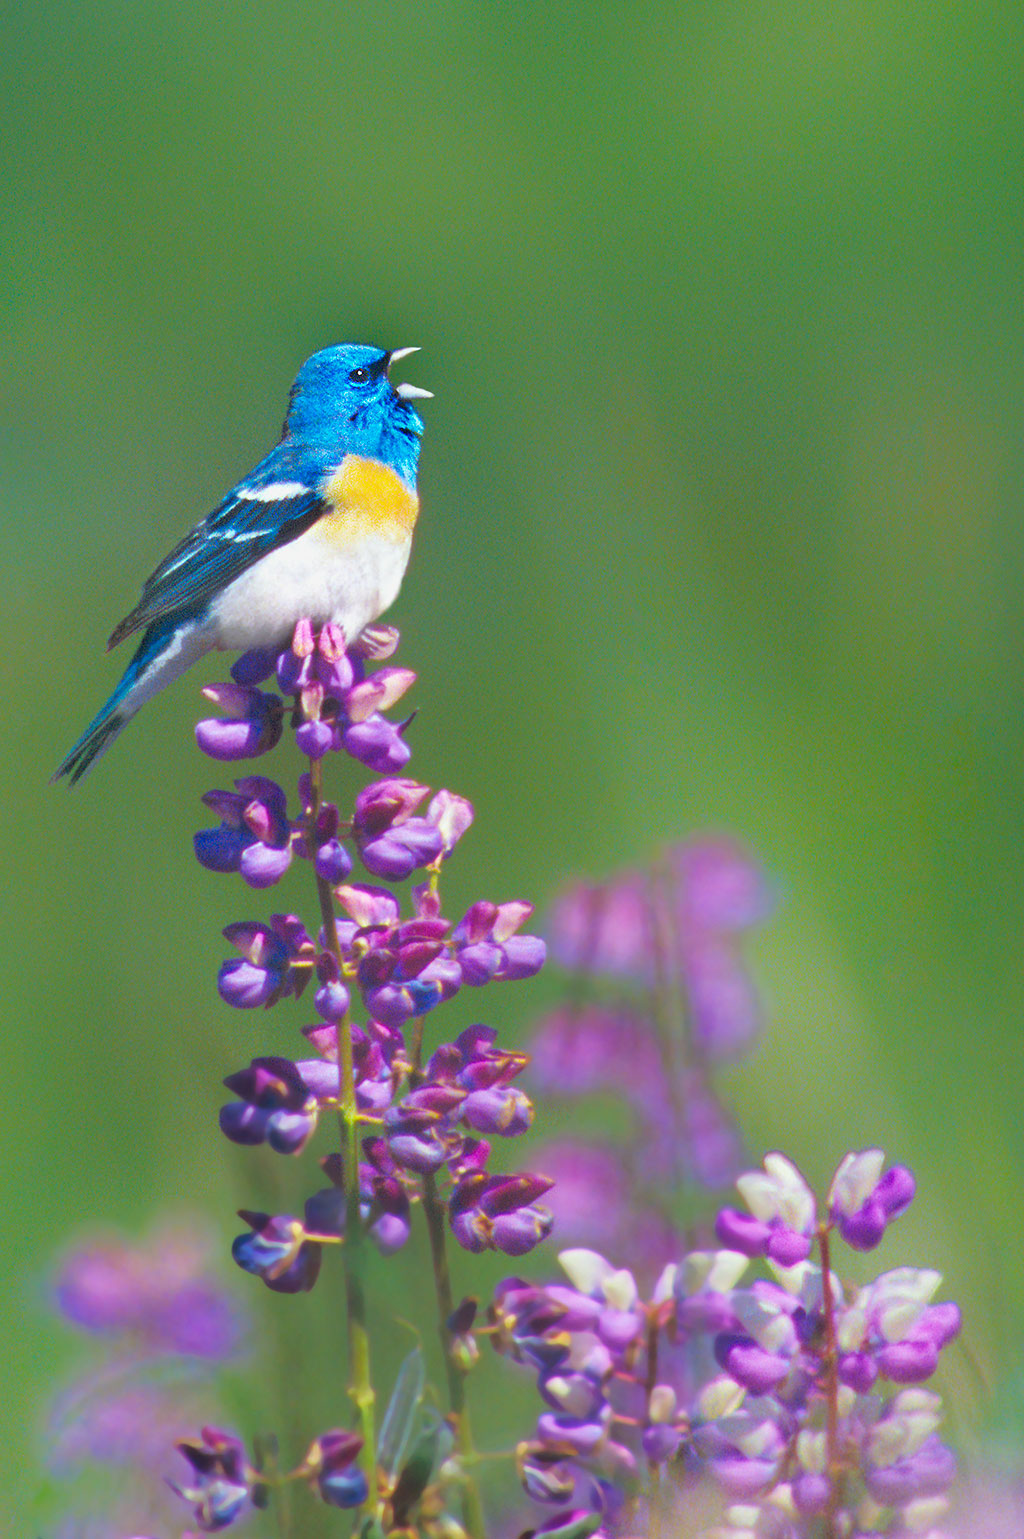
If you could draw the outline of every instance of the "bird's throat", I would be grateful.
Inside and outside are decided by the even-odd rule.
[[[409,539],[417,519],[420,504],[417,495],[392,468],[379,461],[349,454],[325,482],[322,495],[329,511],[314,527],[317,533],[334,545],[347,545],[370,534],[401,544]]]

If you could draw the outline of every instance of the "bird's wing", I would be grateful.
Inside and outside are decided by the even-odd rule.
[[[270,551],[298,537],[327,510],[308,476],[299,476],[278,451],[273,452],[250,476],[237,484],[219,505],[168,554],[145,583],[138,606],[116,626],[107,647],[112,648],[126,636],[177,609],[187,609],[202,603]]]

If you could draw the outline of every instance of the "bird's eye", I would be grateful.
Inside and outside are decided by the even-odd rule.
[[[348,377],[350,382],[358,384],[366,382],[369,377],[369,372],[366,368],[358,367],[350,372]]]

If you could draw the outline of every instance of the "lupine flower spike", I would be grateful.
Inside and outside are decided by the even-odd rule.
[[[232,1142],[295,1157],[303,1153],[328,1115],[340,1123],[340,1147],[321,1159],[322,1181],[292,1213],[242,1212],[247,1228],[231,1248],[236,1263],[277,1293],[303,1293],[318,1283],[327,1249],[338,1248],[346,1271],[354,1397],[361,1410],[359,1434],[326,1433],[314,1442],[299,1472],[331,1504],[378,1511],[378,1476],[360,1272],[363,1238],[389,1256],[406,1244],[417,1205],[425,1211],[433,1251],[447,1351],[468,1367],[472,1338],[458,1328],[443,1251],[445,1228],[464,1249],[522,1255],[547,1235],[552,1217],[541,1201],[552,1182],[541,1174],[492,1171],[492,1148],[530,1128],[534,1108],[516,1081],[529,1059],[498,1047],[494,1031],[477,1024],[428,1051],[424,1044],[425,1018],[464,988],[531,977],[544,962],[544,942],[522,931],[532,911],[528,903],[478,901],[456,922],[444,916],[440,891],[441,870],[474,820],[470,803],[446,789],[436,792],[402,774],[410,756],[406,722],[388,716],[416,680],[410,670],[385,664],[397,647],[397,632],[378,627],[349,648],[339,628],[300,622],[285,653],[248,653],[232,668],[232,681],[204,692],[225,714],[197,727],[198,746],[223,763],[271,753],[289,723],[308,766],[293,796],[266,774],[245,774],[203,797],[219,822],[195,835],[196,858],[211,873],[239,876],[253,890],[272,889],[296,863],[308,865],[319,912],[316,925],[285,911],[229,924],[223,933],[237,954],[222,964],[216,984],[224,1003],[247,1011],[311,997],[317,1018],[302,1029],[313,1056],[260,1055],[224,1079],[232,1098],[221,1110],[221,1129]],[[195,1476],[180,1486],[202,1527],[224,1526],[252,1500],[252,1472],[233,1442],[183,1444]],[[325,797],[324,763],[340,752],[377,775],[344,811]],[[471,1448],[460,1371],[449,1379],[462,1451]],[[465,1503],[470,1529],[483,1539],[478,1505],[471,1491]]]

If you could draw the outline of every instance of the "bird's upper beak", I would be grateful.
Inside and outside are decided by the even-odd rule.
[[[398,397],[403,400],[432,399],[434,393],[406,382],[402,382],[393,386]],[[389,373],[391,365],[420,350],[418,347],[406,347],[390,351],[387,360],[386,369]]]

